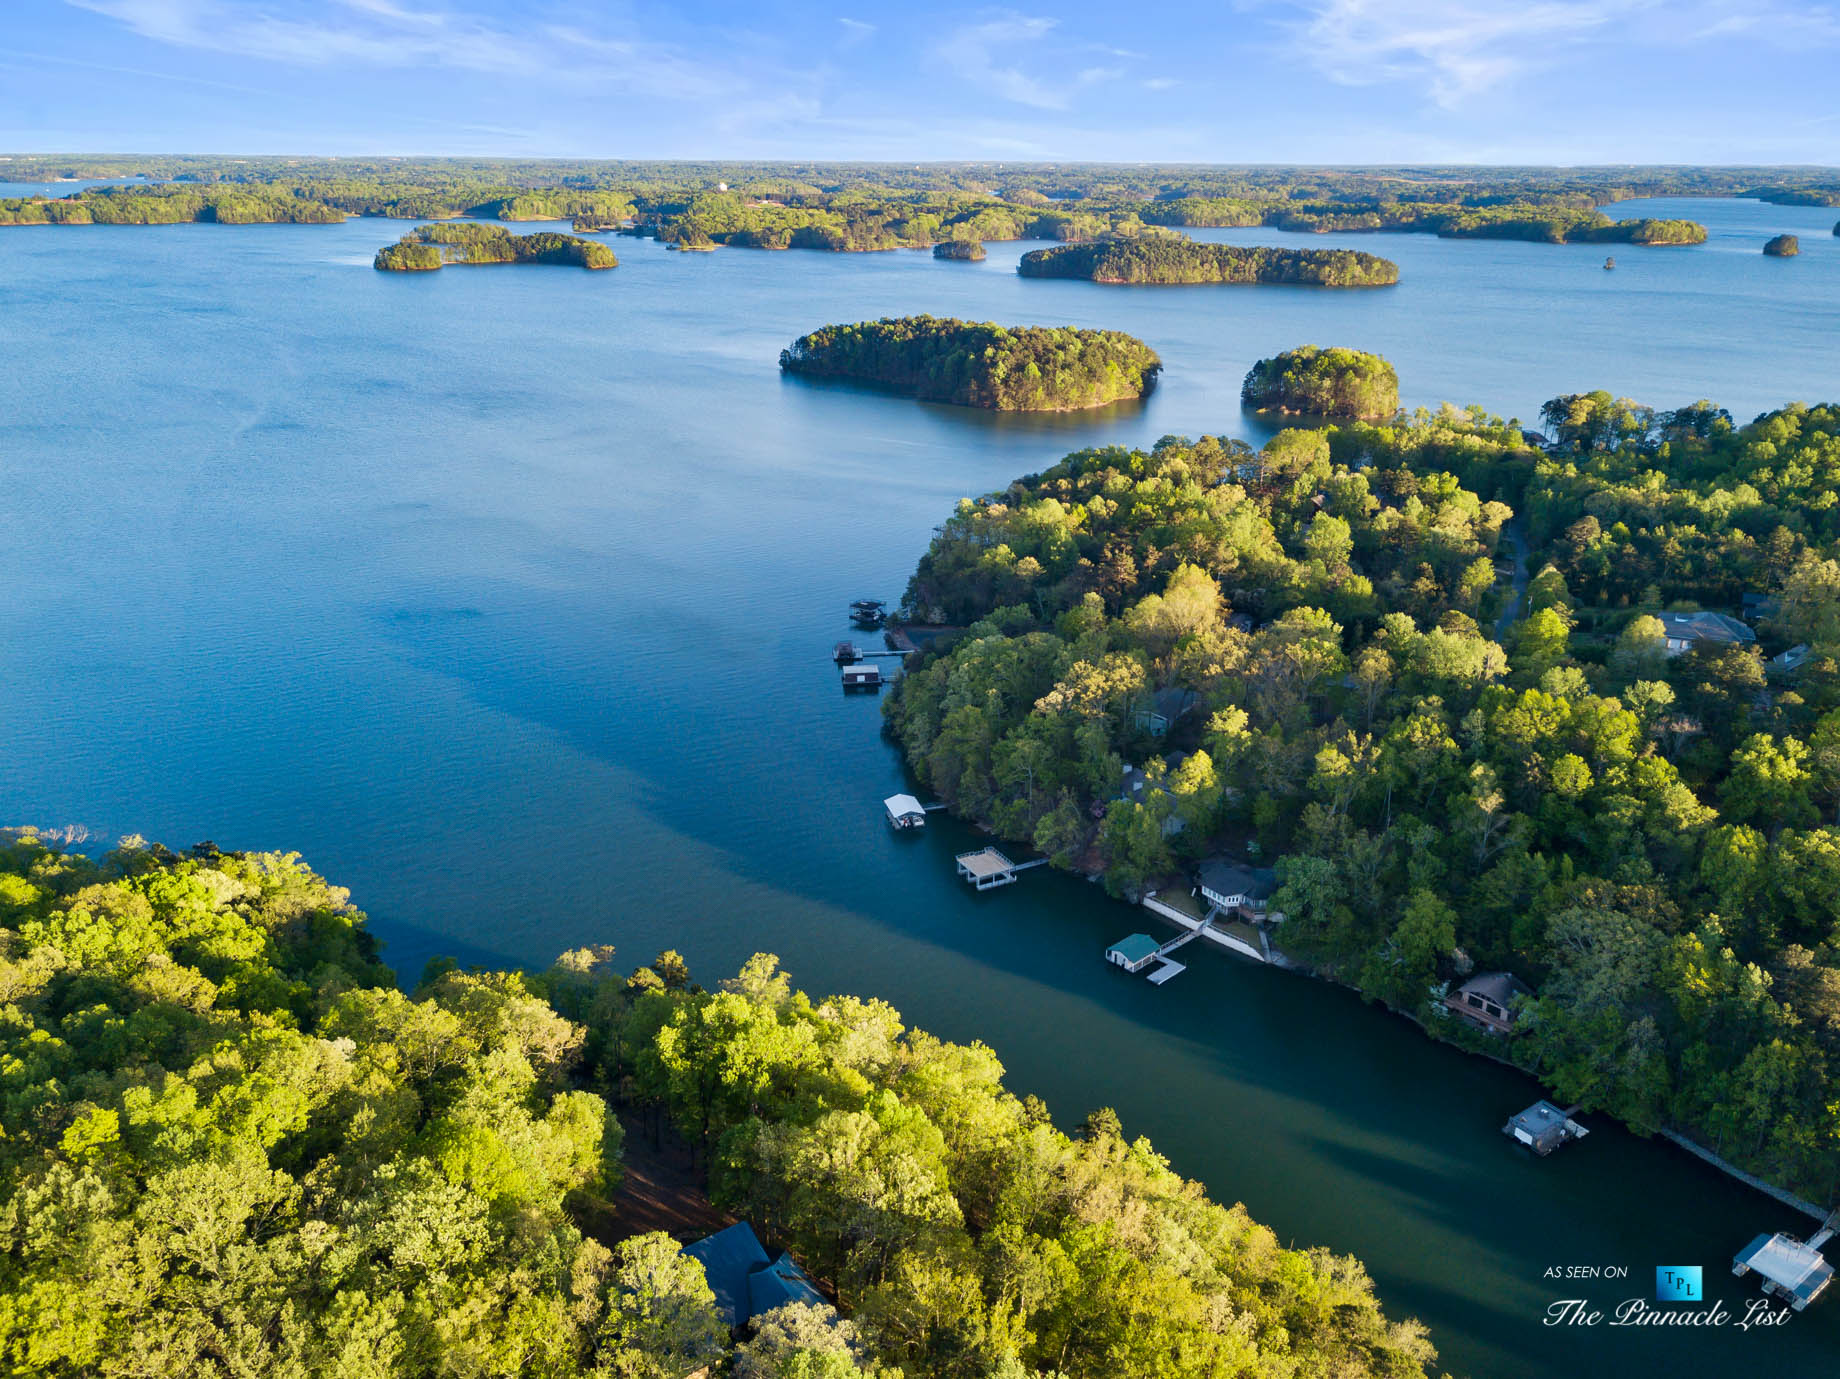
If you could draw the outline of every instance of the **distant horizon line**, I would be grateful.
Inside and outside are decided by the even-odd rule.
[[[49,152],[12,152],[0,154],[0,163],[70,159],[112,160],[179,159],[247,161],[361,161],[516,163],[666,164],[715,167],[748,166],[899,168],[1098,169],[1321,170],[1325,171],[1500,170],[1631,172],[1687,170],[1840,173],[1840,164],[1723,162],[1441,162],[1422,160],[1341,163],[1300,161],[1228,162],[1147,159],[1130,161],[1067,159],[1010,160],[943,158],[919,160],[822,157],[698,157],[537,154],[389,153],[288,153],[63,151]]]

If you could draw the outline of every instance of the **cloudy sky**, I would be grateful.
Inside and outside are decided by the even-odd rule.
[[[0,147],[18,151],[451,154],[547,156],[1306,162],[1840,162],[1840,6],[1789,0],[1217,0],[1213,3],[928,5],[543,0],[0,0]]]

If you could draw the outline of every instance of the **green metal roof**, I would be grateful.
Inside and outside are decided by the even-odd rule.
[[[1107,957],[1114,953],[1121,955],[1129,963],[1139,962],[1153,955],[1159,946],[1155,940],[1149,936],[1141,933],[1135,933],[1117,942],[1107,950]]]

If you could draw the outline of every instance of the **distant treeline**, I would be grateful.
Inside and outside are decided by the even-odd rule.
[[[1037,250],[1024,255],[1017,269],[1022,276],[1072,278],[1119,284],[1261,284],[1284,283],[1345,287],[1391,285],[1399,280],[1397,264],[1372,255],[1348,250],[1297,250],[1198,243],[1182,239],[1128,238]]]
[[[605,244],[548,231],[518,236],[498,226],[467,223],[422,226],[397,242],[378,251],[373,266],[382,271],[425,271],[438,269],[447,264],[535,263],[579,266],[590,269],[616,268],[618,259]]]
[[[1149,390],[1162,363],[1154,351],[1134,337],[1117,332],[1072,328],[1006,327],[923,316],[828,326],[802,337],[780,355],[781,368],[793,373],[874,383],[925,400],[1004,410],[1072,410],[1138,397]]]

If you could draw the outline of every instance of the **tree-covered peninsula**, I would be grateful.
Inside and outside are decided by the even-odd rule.
[[[1256,362],[1242,384],[1242,403],[1255,410],[1361,420],[1390,419],[1398,409],[1398,379],[1394,367],[1381,356],[1350,349],[1305,345]]]
[[[870,383],[921,399],[1002,410],[1050,411],[1091,408],[1140,397],[1150,390],[1161,367],[1160,357],[1139,339],[1119,332],[1061,327],[1012,327],[920,316],[824,327],[797,340],[779,356],[781,368],[789,373]]]
[[[288,855],[165,850],[133,838],[95,863],[12,829],[0,837],[0,1130],[0,1359],[9,1373],[59,1379],[543,1376],[547,1379],[674,1379],[716,1371],[756,1379],[1163,1379],[1170,1374],[1419,1379],[1434,1354],[1418,1324],[1386,1319],[1357,1260],[1287,1247],[1239,1207],[1218,1206],[1103,1110],[1066,1134],[1039,1101],[1008,1092],[995,1053],[911,1030],[885,1001],[798,993],[768,955],[706,990],[673,951],[620,975],[608,947],[570,951],[542,975],[431,963],[413,992],[400,991],[349,897]],[[829,1301],[784,1304],[731,1336],[701,1265],[670,1236],[630,1219],[621,1195],[622,1115],[647,1134],[687,1138],[702,1169],[671,1189],[741,1215],[818,1279]]]
[[[381,271],[434,271],[448,264],[483,264],[528,263],[576,266],[591,269],[609,269],[617,266],[617,256],[604,244],[574,236],[545,232],[517,236],[500,226],[470,223],[424,225],[376,253],[373,266]]]
[[[1840,506],[1840,408],[1793,405],[1741,425],[1706,401],[1661,413],[1600,391],[1550,400],[1535,439],[1517,423],[1453,409],[1279,435],[1258,451],[1231,440],[1166,438],[1150,450],[1087,449],[955,511],[922,559],[904,598],[905,616],[966,629],[910,666],[884,709],[924,790],[959,813],[1127,894],[1187,892],[1203,858],[1276,865],[1271,942],[1293,958],[1415,1017],[1441,1036],[1504,1054],[1544,1079],[1559,1101],[1612,1112],[1642,1133],[1671,1129],[1817,1204],[1840,1200]],[[1504,1041],[1444,1017],[1441,998],[1472,973],[1510,972],[1530,988]],[[1120,790],[1125,765],[1142,768],[1144,788]]]
[[[1791,257],[1799,255],[1800,250],[1798,236],[1791,234],[1780,234],[1766,242],[1762,251],[1766,256],[1781,257]]]
[[[1348,250],[1297,250],[1198,243],[1190,240],[1155,237],[1123,237],[1033,251],[1023,256],[1017,270],[1024,277],[1082,279],[1105,284],[1303,284],[1331,287],[1364,287],[1396,284],[1400,275],[1396,264],[1372,255]]]

